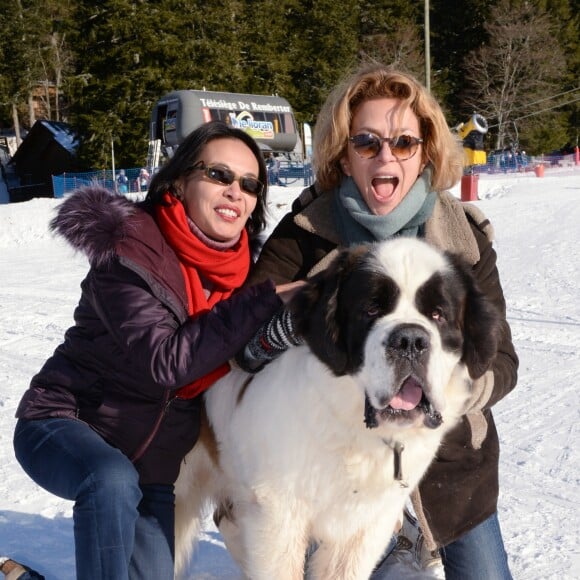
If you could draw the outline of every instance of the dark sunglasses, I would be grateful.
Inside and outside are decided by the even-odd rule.
[[[382,138],[370,133],[366,133],[353,136],[349,138],[349,142],[351,142],[357,155],[364,159],[370,159],[379,155],[384,143],[387,143],[392,154],[397,160],[402,161],[409,159],[414,156],[417,151],[419,144],[423,143],[423,139],[407,135],[403,135],[391,138]]]
[[[234,181],[238,182],[242,191],[250,195],[258,197],[264,192],[264,186],[262,182],[256,178],[251,176],[237,176],[230,168],[220,165],[207,165],[202,161],[198,161],[190,170],[202,170],[209,179],[217,183],[224,185],[231,185]]]

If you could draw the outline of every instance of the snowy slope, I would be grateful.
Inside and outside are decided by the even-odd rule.
[[[579,530],[580,478],[580,396],[576,382],[580,377],[580,311],[578,286],[580,281],[580,168],[548,171],[543,179],[531,173],[513,176],[481,176],[479,183],[480,201],[476,202],[494,223],[500,271],[508,305],[508,316],[521,362],[519,384],[515,391],[496,407],[495,415],[502,444],[500,518],[514,578],[524,580],[580,578]],[[39,489],[24,475],[14,458],[11,444],[15,408],[31,377],[60,342],[64,331],[72,322],[72,313],[79,296],[79,285],[87,268],[86,261],[48,233],[47,224],[58,201],[38,199],[19,204],[0,204],[0,555],[7,554],[37,568],[50,580],[72,580],[75,576],[70,502],[63,501]],[[241,578],[215,530],[209,522],[190,572],[190,579],[236,579]],[[271,192],[272,225],[279,219],[302,188],[297,184],[288,188],[274,187]],[[419,578],[417,571],[401,564],[394,568],[392,578]]]

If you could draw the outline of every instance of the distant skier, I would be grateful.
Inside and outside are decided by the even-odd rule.
[[[146,168],[142,168],[136,181],[136,190],[140,192],[144,192],[148,190],[150,178],[150,174]]]
[[[125,170],[121,169],[117,178],[117,182],[118,190],[119,193],[124,194],[128,193],[128,182],[129,182],[128,178],[125,173]]]

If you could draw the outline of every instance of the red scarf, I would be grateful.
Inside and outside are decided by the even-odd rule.
[[[239,241],[233,246],[225,250],[211,248],[198,238],[190,229],[183,204],[167,192],[163,198],[163,204],[156,205],[156,218],[163,235],[178,257],[184,278],[188,301],[188,310],[190,317],[208,311],[218,302],[228,297],[243,284],[249,272],[250,260],[249,244],[247,230],[243,229]],[[225,363],[214,370],[177,390],[177,395],[181,398],[193,398],[204,391],[216,381],[230,370],[229,363]],[[201,279],[207,280],[211,285],[210,296],[206,297]]]

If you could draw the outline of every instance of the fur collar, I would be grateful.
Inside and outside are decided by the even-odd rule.
[[[117,245],[126,238],[132,229],[130,219],[137,211],[138,205],[126,198],[100,186],[87,186],[78,189],[66,198],[58,207],[57,214],[50,222],[50,229],[62,237],[77,251],[84,253],[92,265],[101,266],[109,262],[115,257]]]

